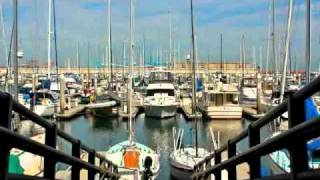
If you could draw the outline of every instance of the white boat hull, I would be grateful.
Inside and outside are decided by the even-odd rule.
[[[157,105],[145,105],[144,111],[145,109],[145,115],[149,117],[162,118],[174,117],[176,114],[177,110],[177,106],[175,105],[167,105],[163,106]]]
[[[190,180],[193,178],[191,178],[193,171],[191,170],[180,168],[179,168],[177,164],[173,164],[175,163],[171,161],[170,164],[171,162],[170,171],[171,177],[172,177],[176,179]]]
[[[204,109],[200,108],[205,114],[209,119],[240,119],[242,118],[242,114],[243,108],[240,106],[212,106],[214,107],[209,107]]]
[[[54,105],[35,105],[34,109],[35,113],[39,115],[40,116],[45,117],[49,117],[53,116],[54,112]]]
[[[194,166],[195,165],[206,157],[209,153],[208,151],[202,148],[198,148],[198,157],[196,157],[196,153],[195,148],[189,147],[172,152],[171,155],[170,153],[169,160],[170,164],[171,176],[177,179],[187,180],[192,179],[191,176],[193,172]]]

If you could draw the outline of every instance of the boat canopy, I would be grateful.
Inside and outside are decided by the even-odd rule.
[[[316,105],[314,101],[313,101],[311,97],[305,100],[305,117],[306,121],[308,121],[312,120],[320,115]],[[308,150],[312,151],[319,150],[320,148],[320,140],[319,138],[317,139],[311,140],[307,145]]]

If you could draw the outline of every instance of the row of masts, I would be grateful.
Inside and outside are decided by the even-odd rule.
[[[55,45],[56,71],[58,72],[58,59],[57,50],[55,16],[54,4],[54,0],[48,0],[49,4],[48,13],[49,13],[48,24],[48,55],[47,53],[48,59],[48,79],[51,74],[51,43],[52,39],[54,36]],[[16,83],[18,80],[18,62],[17,58],[18,54],[18,12],[17,7],[19,3],[14,0],[14,15],[13,38],[13,51],[12,55],[13,59],[13,72],[15,73],[14,80]],[[273,0],[272,3],[272,33],[271,31],[272,45],[273,72],[274,80],[275,80],[274,84],[276,84],[277,76],[278,72],[276,70],[278,69],[276,61],[276,50],[275,15],[275,0]],[[111,11],[110,0],[108,0],[108,40],[106,62],[104,63],[109,64],[109,81],[112,82],[112,50],[111,27]],[[307,10],[306,17],[306,57],[306,72],[310,72],[310,25],[311,27],[310,18],[310,0],[307,0],[306,3]],[[172,19],[171,12],[169,12],[169,60],[168,64],[174,70],[175,62],[174,54],[172,48],[174,47],[173,42],[173,36]],[[242,36],[241,41],[241,59],[241,64],[245,64],[244,36]],[[145,65],[145,38],[143,38],[143,42],[142,49],[140,53],[141,64]],[[221,74],[223,70],[222,65],[223,58],[222,33],[220,36],[221,45],[220,52]],[[77,44],[77,63],[80,72],[80,63],[79,48],[79,44]],[[125,58],[125,41],[123,47],[124,60]],[[159,50],[157,50],[157,57],[162,56]],[[307,77],[307,83],[310,79],[309,73],[306,73]],[[16,86],[14,90],[16,97],[18,91]],[[1,21],[4,22],[2,12],[1,10]],[[2,29],[2,33],[5,38],[5,32],[3,27]],[[195,44],[192,51],[195,52],[196,44]],[[8,58],[8,50],[6,50],[6,55]],[[196,41],[196,37],[194,37],[193,41]],[[196,54],[192,55],[195,59]],[[287,66],[287,63],[284,62],[284,65]],[[52,31],[52,23],[54,28]],[[7,62],[7,66],[9,66],[9,62]],[[123,65],[125,67],[125,61]],[[162,64],[159,61],[158,64]]]

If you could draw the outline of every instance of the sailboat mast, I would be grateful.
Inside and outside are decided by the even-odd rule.
[[[244,36],[242,33],[241,44],[241,55],[242,63],[241,61],[242,65],[242,81],[244,79],[245,67],[246,58],[245,55],[245,49],[244,40]]]
[[[79,48],[79,41],[77,44],[77,58],[78,72],[79,76],[81,72],[80,71],[80,61]]]
[[[172,20],[171,13],[169,10],[169,69],[172,69],[173,68],[172,55]]]
[[[112,73],[112,54],[111,39],[112,41],[111,36],[111,5],[110,1],[112,0],[108,0],[108,53],[109,69],[109,81],[110,83],[109,90],[111,86],[112,89],[113,82]]]
[[[90,44],[88,41],[87,54],[87,87],[90,88]]]
[[[310,15],[311,17],[310,8],[311,4],[310,0],[306,0],[306,5],[307,9],[306,14],[306,80],[308,84],[310,81],[310,60],[311,62],[310,55],[310,40],[311,36],[310,23]]]
[[[287,30],[286,34],[285,51],[285,57],[283,67],[282,75],[281,88],[280,99],[280,103],[282,103],[283,102],[285,86],[286,82],[286,78],[287,68],[289,53],[290,40],[291,26],[292,15],[293,1],[291,0],[289,0],[289,10],[288,15]]]
[[[142,61],[143,69],[142,76],[143,74],[142,78],[144,76],[145,72],[145,36],[143,33],[143,38],[142,53]]]
[[[14,72],[14,97],[17,101],[18,99],[18,64],[18,0],[14,0],[14,8],[13,12],[14,18],[14,25],[13,42],[13,54]]]
[[[132,92],[132,80],[133,70],[134,52],[134,15],[135,11],[134,4],[134,0],[131,0],[130,11],[130,48],[130,66],[129,83],[129,104],[129,142],[131,145],[133,140],[132,133],[132,98],[131,100]]]
[[[222,75],[223,71],[223,48],[222,50],[223,46],[222,48],[223,36],[221,32],[220,37],[220,72]]]
[[[275,36],[275,0],[272,0],[272,50],[273,48],[272,52],[273,66],[273,81],[272,86],[273,86],[272,88],[273,92],[275,88],[275,84],[277,81],[277,69],[276,62],[277,64],[276,59],[276,53]]]
[[[190,0],[191,19],[192,41],[192,114],[195,115],[196,115],[196,71],[195,73],[196,69],[195,67],[196,65],[195,63],[197,55],[196,53],[195,36],[194,22],[193,7],[193,0]],[[197,126],[197,120],[195,120],[195,131],[196,138],[195,136],[196,152],[196,157],[198,157],[198,147]]]
[[[126,44],[124,40],[123,43],[123,63],[122,74],[124,80],[125,75],[126,61]]]
[[[9,54],[12,54],[8,52],[8,48],[5,40],[6,39],[5,26],[3,14],[3,8],[0,2],[0,21],[2,25],[2,32],[3,42],[5,53],[5,58],[7,59],[6,64],[6,74],[5,78],[4,91],[7,92],[8,92],[8,79],[12,77],[11,74],[11,69],[10,58]],[[10,44],[10,48],[11,48],[12,38],[11,36]]]
[[[196,76],[195,68],[196,64],[195,63],[196,59],[196,55],[195,38],[194,24],[193,9],[193,0],[190,0],[191,4],[191,21],[192,39],[192,113],[195,114],[196,112],[196,84],[195,80]]]
[[[56,19],[56,6],[55,2],[57,1],[53,0],[52,1],[52,6],[53,22],[53,29],[54,27],[53,31],[54,41],[55,58],[56,74],[56,80],[58,83],[59,79],[59,66],[58,61],[59,63],[58,57],[59,59],[58,53],[57,36]]]
[[[49,5],[48,10],[48,34],[47,41],[48,39],[47,50],[47,74],[49,80],[51,73],[51,33],[52,35],[51,26],[51,22],[52,16],[51,18],[52,12],[52,0],[48,0],[48,7]]]
[[[0,21],[2,25],[1,33],[2,33],[3,42],[5,53],[5,57],[8,58],[8,49],[5,39],[6,35],[5,31],[5,27],[3,26],[5,26],[3,14],[3,8],[0,2]],[[9,66],[9,62],[7,60],[7,64],[6,65],[8,70]]]

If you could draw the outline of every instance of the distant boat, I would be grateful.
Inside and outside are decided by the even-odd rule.
[[[239,103],[239,92],[237,87],[233,84],[223,84],[222,82],[218,81],[219,82],[214,82],[209,84],[203,85],[206,87],[205,88],[199,98],[199,109],[204,113],[207,118],[212,119],[241,119],[242,115],[242,108],[240,104]]]
[[[202,148],[198,148],[198,156],[196,156],[196,151],[194,147],[187,147],[185,148],[180,148],[175,150],[171,153],[169,157],[169,161],[171,166],[170,170],[171,172],[171,176],[172,176],[177,179],[181,179],[186,180],[191,179],[192,174],[194,169],[194,166],[201,161],[207,156],[209,155],[209,153],[206,149]]]
[[[161,118],[165,118],[172,117],[176,115],[178,103],[176,97],[176,93],[174,85],[169,81],[165,80],[159,81],[161,80],[156,80],[158,81],[153,81],[148,85],[147,90],[146,96],[144,102],[144,108],[146,116],[151,117]],[[162,77],[166,76],[164,75],[169,75],[168,72],[158,72],[153,74],[153,76]]]
[[[22,89],[19,94],[19,103],[23,104],[25,106],[30,110],[32,106],[34,111],[34,112],[40,116],[45,117],[52,117],[54,114],[55,107],[58,99],[58,94],[48,90],[39,90],[36,92],[32,93],[30,88],[29,92],[26,84]]]
[[[97,117],[109,117],[117,115],[113,113],[113,108],[118,105],[118,103],[110,98],[107,94],[102,94],[96,97],[96,102],[87,104],[86,107],[90,109],[91,110],[93,115]]]
[[[257,99],[257,78],[255,77],[244,77],[244,79],[242,81],[240,89],[240,100],[241,104],[254,105],[256,105]]]

